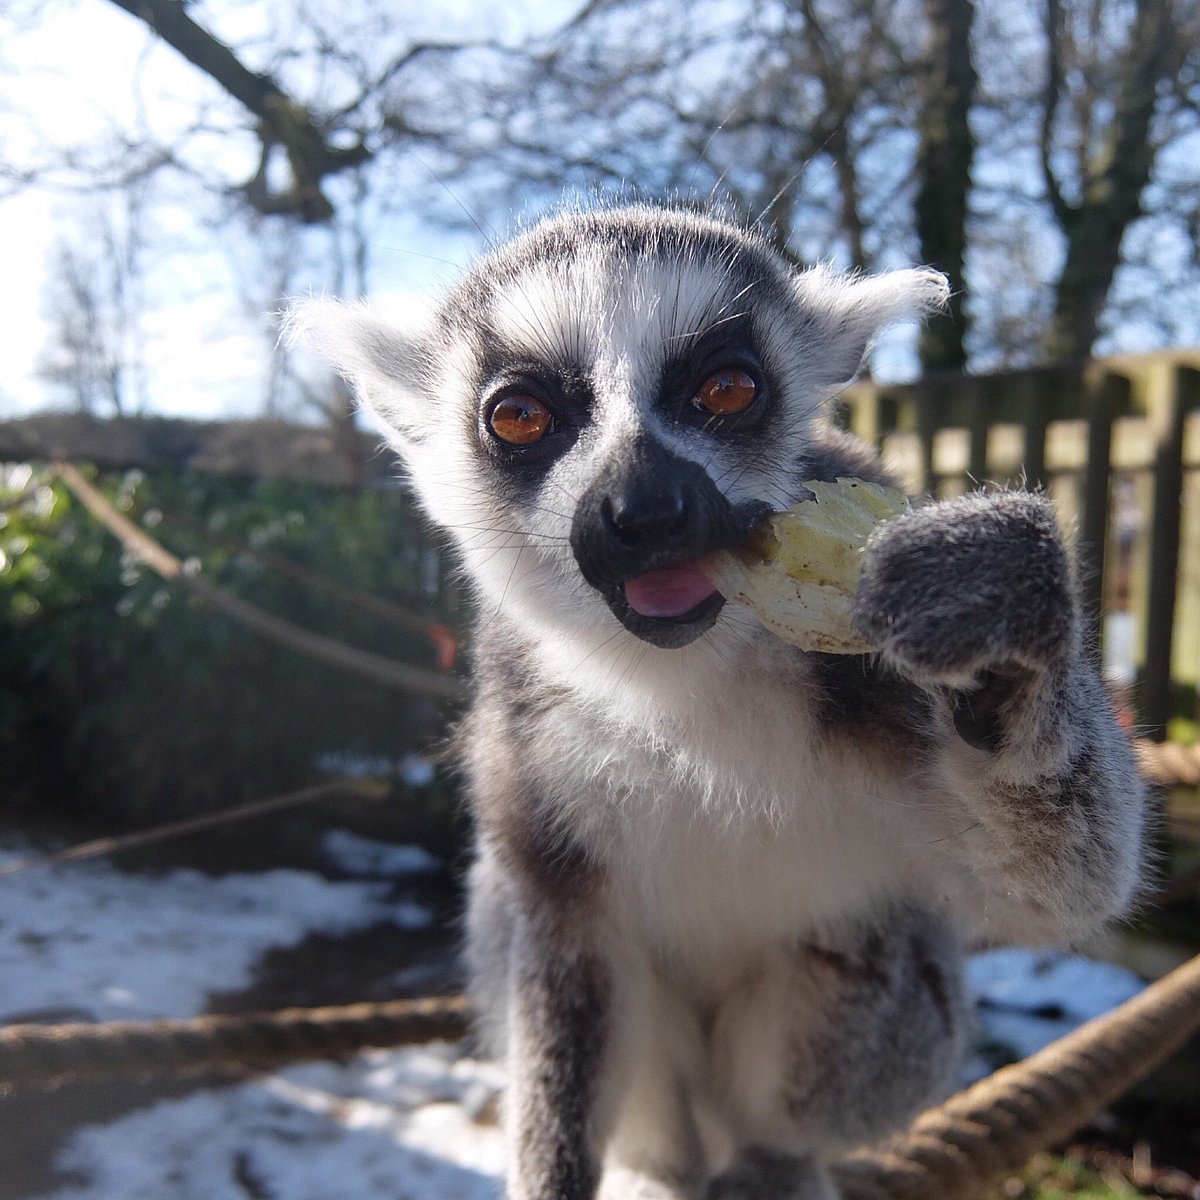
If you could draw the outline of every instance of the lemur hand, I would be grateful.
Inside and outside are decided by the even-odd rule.
[[[976,493],[957,500],[933,504],[880,526],[868,544],[854,609],[855,626],[881,649],[882,657],[898,672],[924,685],[976,690],[980,702],[1003,703],[1015,683],[1046,674],[1076,656],[1079,619],[1067,553],[1048,500],[1028,492]]]

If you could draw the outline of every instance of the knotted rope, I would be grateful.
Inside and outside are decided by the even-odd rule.
[[[319,1008],[299,1008],[243,1015],[146,1022],[114,1022],[105,1024],[15,1025],[0,1029],[0,1093],[29,1088],[52,1089],[68,1083],[185,1076],[210,1071],[245,1073],[278,1067],[291,1062],[344,1057],[363,1049],[461,1038],[467,1030],[466,1001],[461,996]]]
[[[1033,1155],[1074,1132],[1093,1115],[1166,1060],[1200,1028],[1200,960],[1197,956],[1108,1014],[1095,1019],[1023,1061],[1004,1068],[918,1117],[908,1131],[887,1144],[853,1155],[837,1167],[846,1200],[967,1200],[1022,1167]]]

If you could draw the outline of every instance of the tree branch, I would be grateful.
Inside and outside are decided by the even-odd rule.
[[[1062,87],[1061,48],[1060,44],[1061,12],[1061,0],[1046,0],[1047,76],[1042,98],[1042,114],[1039,143],[1040,161],[1046,194],[1057,221],[1065,231],[1075,216],[1075,210],[1066,200],[1054,171],[1051,154],[1054,125]]]
[[[283,146],[293,175],[293,185],[285,192],[271,192],[254,180],[245,189],[246,198],[260,213],[292,215],[307,223],[325,222],[333,216],[333,206],[322,190],[321,183],[328,176],[357,165],[371,157],[371,152],[360,139],[353,147],[331,146],[323,130],[306,107],[287,94],[271,76],[249,70],[228,46],[191,19],[182,0],[110,0],[139,20],[195,67],[205,73],[257,119],[265,153],[273,145]]]

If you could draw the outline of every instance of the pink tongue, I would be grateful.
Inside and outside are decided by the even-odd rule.
[[[649,617],[675,617],[686,613],[711,596],[716,589],[704,573],[693,563],[651,571],[625,582],[625,595],[630,608],[641,615]]]

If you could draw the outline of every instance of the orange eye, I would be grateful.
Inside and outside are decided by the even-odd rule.
[[[551,414],[547,407],[532,396],[519,394],[506,397],[497,403],[488,416],[488,423],[493,433],[502,441],[509,444],[521,446],[533,444],[542,438],[552,424]]]
[[[725,368],[714,373],[704,380],[697,389],[693,402],[698,408],[714,415],[733,415],[745,411],[756,398],[757,386],[753,378],[745,371],[735,368]]]

